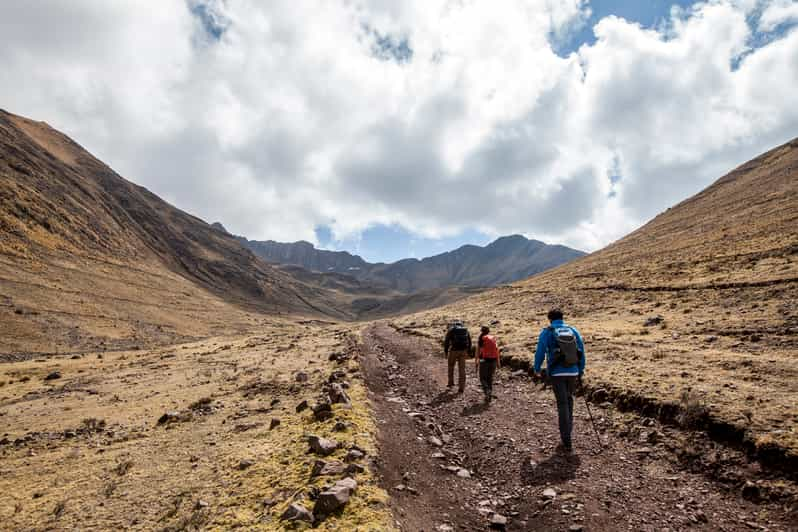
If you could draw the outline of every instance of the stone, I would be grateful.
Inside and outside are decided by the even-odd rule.
[[[543,491],[542,495],[544,499],[554,499],[557,495],[556,491],[551,488],[547,488]]]
[[[714,335],[710,335],[706,337],[704,341],[707,343],[712,343],[718,340],[718,337]]]
[[[59,379],[63,376],[62,375],[59,371],[54,371],[45,376],[44,380],[47,381],[52,380]]]
[[[460,468],[457,472],[456,475],[461,478],[471,478],[471,474],[469,470],[464,468]]]
[[[333,383],[330,385],[330,389],[328,393],[331,404],[351,404],[351,401],[341,385],[342,384],[337,383]]]
[[[311,475],[312,477],[337,475],[341,474],[346,470],[346,466],[342,462],[334,461],[329,462],[322,460],[316,460],[312,468]]]
[[[346,376],[346,372],[339,370],[335,370],[329,375],[328,379],[328,383],[331,383],[340,382],[344,380]]]
[[[574,524],[569,527],[569,532],[582,532],[583,530],[583,526],[579,524]]]
[[[187,419],[187,416],[178,411],[168,411],[159,418],[157,424],[161,425],[169,423],[183,421]]]
[[[348,425],[346,422],[342,421],[337,421],[333,427],[333,431],[338,432],[343,432],[347,430],[348,429]]]
[[[254,465],[256,461],[249,459],[243,459],[239,462],[238,467],[238,469],[243,470],[248,468]]]
[[[660,324],[664,322],[664,318],[663,317],[658,315],[659,316],[650,317],[643,323],[644,327],[649,327],[654,326]]]
[[[490,527],[491,529],[504,530],[506,527],[508,521],[506,517],[495,512],[491,518]]]
[[[357,461],[362,459],[366,456],[362,451],[355,449],[351,449],[347,454],[344,461],[351,462]]]
[[[301,505],[297,503],[291,503],[281,517],[282,520],[293,521],[301,521],[313,523],[315,519],[313,514]]]
[[[281,424],[281,420],[278,418],[272,418],[270,423],[269,430],[271,430],[280,425]]]
[[[347,466],[344,472],[345,473],[350,476],[355,476],[353,475],[365,473],[366,470],[364,466],[356,463],[351,463],[347,465]]]
[[[326,456],[333,453],[339,446],[337,441],[313,435],[308,437],[308,441],[310,446],[310,451],[321,456]]]
[[[209,505],[209,503],[203,500],[198,500],[195,506],[196,509],[200,509],[207,508]]]
[[[443,443],[440,439],[435,436],[430,436],[428,439],[429,443],[437,447],[442,447]]]
[[[357,489],[357,484],[354,479],[347,477],[337,482],[331,487],[318,494],[313,511],[314,515],[319,518],[323,518],[335,512],[347,504],[351,495]]]
[[[750,501],[757,502],[761,499],[761,495],[759,486],[750,481],[746,481],[743,487],[742,486],[741,494],[743,498]]]
[[[303,411],[309,407],[308,401],[307,400],[303,400],[296,406],[295,410],[298,414],[299,413]]]
[[[309,377],[307,373],[303,371],[300,371],[295,374],[294,378],[296,382],[298,382],[303,383],[308,381]]]
[[[332,405],[325,401],[317,404],[313,407],[314,417],[315,421],[324,421],[333,418]]]

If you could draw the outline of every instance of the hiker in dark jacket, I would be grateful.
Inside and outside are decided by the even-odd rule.
[[[563,319],[563,312],[559,309],[553,309],[547,313],[551,325],[543,329],[539,336],[535,355],[534,370],[536,376],[541,377],[541,367],[545,358],[547,367],[547,372],[555,397],[558,411],[560,435],[563,449],[569,453],[572,449],[572,441],[571,436],[573,425],[573,396],[576,390],[577,382],[581,380],[585,367],[585,353],[583,341],[577,329],[566,324]]]
[[[493,381],[495,370],[500,367],[500,356],[496,338],[490,334],[490,329],[486,326],[482,326],[480,335],[478,339],[476,362],[477,370],[485,398],[485,402],[489,404],[493,396]]]
[[[459,378],[458,383],[458,393],[463,393],[465,385],[466,373],[465,366],[465,362],[467,354],[472,348],[472,342],[470,334],[462,322],[458,320],[453,322],[446,334],[444,342],[444,350],[447,358],[448,366],[448,382],[447,387],[451,388],[454,384],[454,365],[458,365]]]

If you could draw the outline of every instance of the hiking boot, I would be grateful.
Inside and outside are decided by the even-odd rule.
[[[573,453],[573,448],[571,443],[561,443],[557,446],[557,450],[561,452],[566,454],[570,454]]]

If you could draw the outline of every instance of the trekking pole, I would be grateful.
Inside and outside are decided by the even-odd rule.
[[[603,450],[603,444],[601,440],[600,436],[592,415],[586,395],[583,392],[583,397],[591,423],[599,445],[600,449]]]

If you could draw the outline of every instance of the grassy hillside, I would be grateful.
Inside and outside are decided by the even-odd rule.
[[[738,167],[699,194],[666,211],[629,236],[592,255],[518,283],[491,290],[451,306],[405,317],[397,323],[433,337],[441,337],[446,321],[461,315],[471,327],[492,323],[507,356],[519,364],[531,360],[540,328],[546,325],[545,312],[553,306],[563,307],[568,321],[578,327],[586,337],[588,356],[587,382],[597,397],[676,422],[681,420],[712,431],[716,437],[736,441],[773,465],[795,470],[798,456],[798,419],[795,405],[798,389],[798,230],[798,139]]]
[[[347,308],[340,308],[335,294],[321,287],[306,284],[262,262],[230,236],[212,228],[203,221],[177,209],[146,190],[123,179],[67,137],[47,126],[0,110],[0,353],[57,352],[80,348],[129,347],[208,336],[222,330],[248,330],[258,321],[254,313],[323,315],[339,318],[352,317]]]

